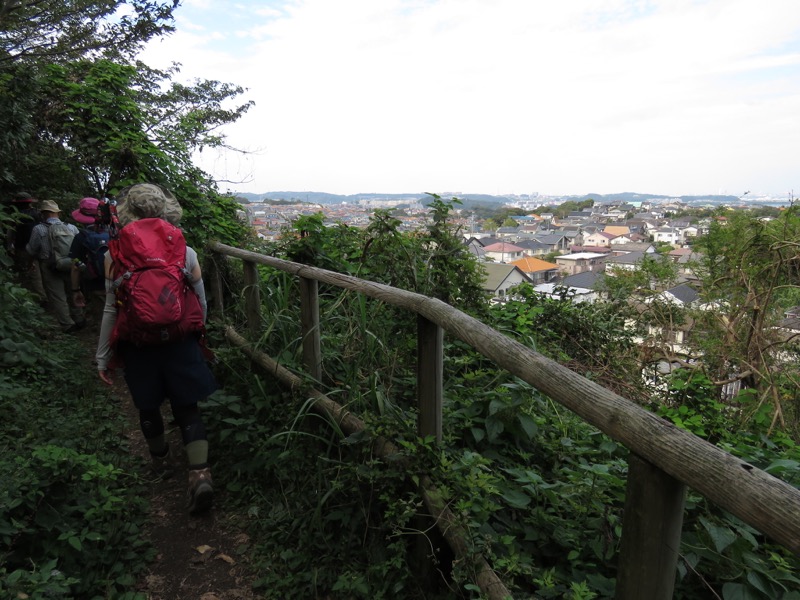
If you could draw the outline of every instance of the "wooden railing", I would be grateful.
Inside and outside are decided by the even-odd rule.
[[[668,599],[673,595],[687,486],[794,553],[800,556],[800,491],[780,480],[659,417],[628,400],[549,359],[441,301],[415,293],[321,269],[215,243],[210,244],[211,252],[244,260],[246,312],[252,339],[257,339],[262,328],[257,265],[262,264],[299,277],[304,361],[309,375],[319,380],[321,369],[320,328],[317,292],[318,281],[360,293],[418,314],[418,390],[419,414],[418,431],[422,436],[433,435],[440,440],[442,427],[443,331],[464,341],[497,365],[530,384],[630,450],[630,454],[616,589],[617,600]],[[502,598],[507,592],[502,584],[489,576],[480,587],[493,598]],[[212,274],[210,281],[214,298],[220,301],[223,296],[220,278]]]

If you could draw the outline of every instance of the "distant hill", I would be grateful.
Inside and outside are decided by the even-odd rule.
[[[307,191],[273,191],[264,193],[236,193],[236,197],[249,203],[272,201],[301,202],[316,204],[327,204],[356,203],[361,200],[379,200],[418,201],[427,205],[432,197],[425,193],[365,193],[346,195]],[[609,194],[591,194],[543,197],[538,199],[546,204],[556,205],[569,200],[576,201],[591,199],[598,203],[626,202],[641,202],[645,200],[663,201],[678,200],[688,204],[706,203],[715,204],[736,204],[741,202],[737,196],[725,195],[693,196],[674,196],[628,192]],[[466,208],[478,204],[491,205],[519,201],[520,197],[502,195],[442,193],[441,197],[448,200],[456,196]]]

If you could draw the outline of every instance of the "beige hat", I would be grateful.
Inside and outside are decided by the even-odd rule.
[[[60,209],[58,205],[54,201],[50,200],[44,200],[40,202],[38,207],[40,211],[46,211],[55,213],[59,213]]]
[[[117,196],[117,214],[122,226],[139,219],[146,218],[163,218],[176,226],[182,217],[182,210],[176,198],[167,190],[158,185],[146,183],[132,185],[122,190]]]

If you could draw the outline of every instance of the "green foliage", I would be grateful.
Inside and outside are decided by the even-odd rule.
[[[514,288],[508,302],[491,307],[491,322],[496,329],[507,333],[525,345],[632,399],[640,399],[644,393],[640,381],[638,355],[634,343],[633,332],[626,327],[626,312],[617,305],[609,303],[574,303],[565,288],[559,298],[549,298],[534,291],[530,285],[522,284]]]
[[[83,196],[112,196],[129,184],[148,181],[165,186],[175,194],[186,213],[182,224],[189,240],[199,251],[210,238],[230,243],[249,243],[253,235],[238,216],[239,206],[233,199],[220,194],[210,176],[193,165],[193,153],[224,144],[219,128],[240,118],[252,106],[252,102],[235,103],[244,90],[239,86],[202,79],[190,85],[173,82],[178,66],[162,71],[152,69],[109,47],[105,56],[71,56],[71,61],[54,61],[41,57],[33,64],[0,63],[0,124],[5,125],[0,132],[0,195],[24,188],[38,197],[59,200],[66,212]],[[117,2],[103,4],[112,7],[127,4],[136,10],[137,30],[129,32],[131,39],[145,39],[163,30],[163,26],[152,28],[154,22],[170,17],[172,5],[137,1],[125,3]],[[83,15],[84,2],[74,7],[77,23]],[[122,21],[130,25],[134,17],[122,17]],[[101,40],[113,35],[108,28]]]
[[[595,204],[593,199],[585,199],[587,200],[577,201],[569,200],[557,206],[543,206],[536,209],[536,214],[553,214],[558,218],[562,219],[567,217],[571,212],[579,212],[591,207]]]
[[[671,287],[677,283],[678,277],[676,265],[667,257],[657,253],[645,254],[635,269],[608,269],[612,271],[603,280],[603,291],[608,297],[609,301],[618,303],[633,298],[643,299],[652,297],[655,293]]]
[[[408,562],[407,548],[412,518],[419,506],[411,493],[404,488],[402,472],[372,457],[368,438],[345,438],[334,424],[325,421],[311,410],[310,403],[292,399],[256,377],[242,376],[237,385],[251,394],[247,402],[231,395],[213,395],[206,407],[210,431],[227,450],[219,458],[227,475],[226,486],[247,517],[252,537],[258,541],[258,551],[252,559],[259,574],[255,588],[280,598],[308,598],[330,594],[356,598],[423,598]]]
[[[74,341],[53,333],[59,330],[27,293],[11,280],[7,268],[0,271],[0,360],[4,367],[0,376],[0,451],[5,459],[0,464],[0,587],[0,597],[67,597],[96,598],[117,597],[130,588],[151,554],[140,533],[146,509],[141,496],[141,485],[132,473],[131,458],[120,438],[122,416],[117,405],[81,362],[86,359],[74,350]],[[0,251],[0,262],[8,258]]]
[[[468,551],[482,553],[516,596],[550,598],[612,598],[621,533],[628,451],[520,380],[503,372],[461,342],[445,339],[444,439],[441,446],[415,436],[415,320],[379,302],[323,285],[319,286],[324,380],[313,384],[366,422],[366,432],[348,436],[341,427],[316,413],[306,392],[288,396],[272,382],[253,375],[234,351],[222,354],[227,397],[212,398],[213,430],[226,443],[225,469],[232,474],[230,486],[246,511],[259,546],[256,562],[262,565],[258,587],[288,598],[342,594],[349,597],[479,597],[469,563],[451,564],[437,531],[419,522],[420,500],[410,483],[427,473],[436,486],[436,497],[455,514],[468,533]],[[639,353],[620,304],[574,304],[567,298],[545,298],[520,285],[507,303],[490,308],[485,321],[517,340],[652,408],[674,423],[795,484],[800,481],[796,448],[788,436],[769,432],[770,412],[757,395],[745,394],[725,405],[715,396],[716,386],[702,370],[681,369],[669,380],[657,405],[642,381]],[[322,215],[301,216],[276,250],[292,260],[414,290],[430,291],[434,261],[441,259],[445,275],[459,272],[448,251],[446,228],[417,235],[402,234],[396,217],[380,211],[364,231],[326,224]],[[763,597],[790,598],[798,559],[699,498],[689,497],[676,597]],[[286,275],[261,268],[265,333],[258,346],[302,373],[296,284]],[[409,572],[419,529],[451,588],[422,591]],[[386,437],[402,448],[398,456],[379,461],[372,452],[376,436]],[[648,277],[667,277],[655,259]],[[665,305],[660,314],[678,322]],[[433,199],[434,210],[450,210]]]
[[[715,443],[729,435],[730,423],[735,419],[735,413],[730,409],[726,415],[726,406],[715,398],[715,389],[711,381],[703,373],[689,369],[679,369],[672,374],[668,381],[667,393],[654,408],[656,413],[671,421],[677,426],[709,441]]]
[[[60,62],[102,52],[119,55],[132,53],[144,42],[153,37],[173,31],[171,24],[173,10],[178,4],[177,0],[158,2],[139,0],[114,0],[99,2],[88,0],[73,0],[66,2],[59,0],[5,2],[0,13],[0,68],[9,63]]]
[[[784,317],[783,312],[797,296],[797,285],[800,265],[796,249],[800,239],[800,219],[796,206],[783,211],[778,219],[766,222],[744,213],[731,213],[725,221],[713,221],[709,234],[697,240],[695,245],[704,255],[696,269],[703,281],[702,299],[714,306],[714,311],[696,311],[693,316],[698,334],[693,337],[696,354],[702,357],[702,366],[713,380],[740,379],[745,387],[754,389],[761,399],[770,399],[776,419],[780,419],[785,426],[797,428],[800,421],[800,410],[793,392],[786,393],[787,389],[795,390],[798,374],[797,363],[793,358],[794,349],[776,325]]]

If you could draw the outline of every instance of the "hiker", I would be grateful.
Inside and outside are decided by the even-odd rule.
[[[86,197],[81,200],[77,209],[72,212],[72,216],[75,221],[83,226],[73,240],[70,250],[69,255],[73,262],[71,273],[71,291],[74,303],[78,306],[86,306],[86,296],[93,295],[105,296],[105,283],[104,262],[109,240],[109,228],[110,224],[100,211],[101,201],[92,197]]]
[[[112,371],[121,365],[134,404],[139,412],[141,430],[147,443],[155,471],[166,478],[175,468],[164,432],[164,422],[160,410],[165,398],[169,399],[172,413],[180,428],[188,463],[188,495],[189,513],[193,515],[209,510],[213,501],[213,486],[208,460],[208,443],[198,404],[215,390],[217,385],[205,359],[202,345],[206,312],[206,299],[197,252],[185,244],[177,225],[182,213],[180,206],[169,192],[153,184],[136,184],[119,193],[117,211],[120,229],[115,239],[113,232],[106,258],[106,298],[96,358],[100,378],[109,385],[113,384]],[[173,249],[185,271],[179,275],[186,292],[177,292],[165,283],[147,290],[144,282],[166,274],[168,268],[138,269],[137,263],[170,265],[169,251]],[[183,293],[183,309],[178,322],[162,326],[153,333],[150,325],[145,324],[147,313],[159,310],[157,303]],[[151,296],[155,299],[146,308],[133,299],[130,291],[135,285],[137,298]]]
[[[42,282],[48,303],[48,306],[66,333],[73,333],[86,327],[83,308],[74,304],[71,291],[71,261],[68,255],[71,243],[78,230],[76,226],[62,222],[59,218],[60,208],[54,201],[44,200],[39,205],[42,221],[33,228],[30,239],[25,248],[28,254],[37,260]]]
[[[40,302],[44,303],[46,295],[43,286],[38,264],[25,250],[33,229],[41,220],[40,212],[34,206],[36,199],[30,194],[26,192],[18,192],[11,200],[11,207],[13,211],[22,215],[16,225],[7,232],[6,247],[9,254],[14,259],[14,268],[18,272],[22,285],[37,296]]]

